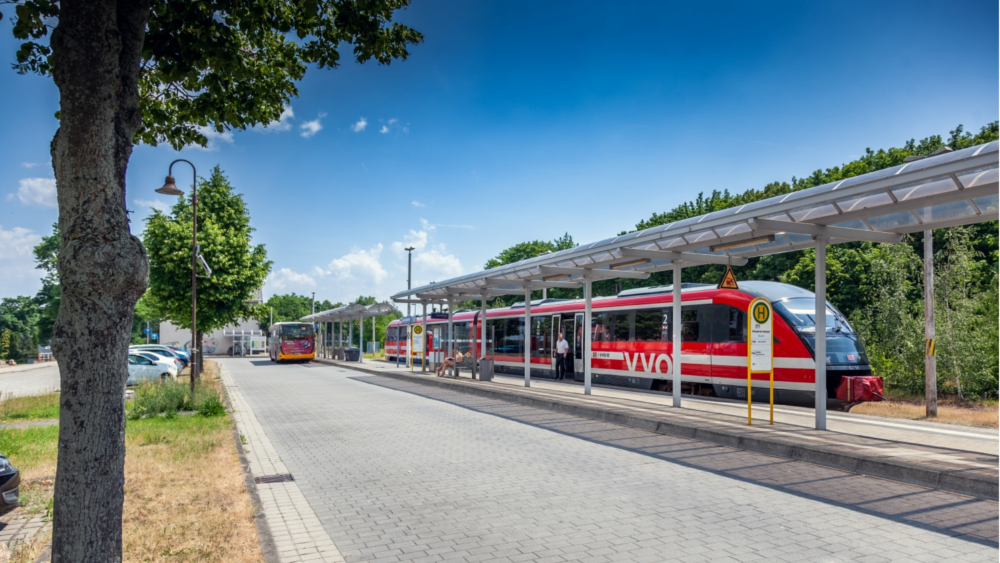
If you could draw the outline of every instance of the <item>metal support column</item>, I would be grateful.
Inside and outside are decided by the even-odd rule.
[[[933,343],[936,335],[934,309],[934,273],[933,250],[933,235],[932,230],[925,230],[924,235],[924,278],[925,322],[925,385],[926,417],[934,417],[938,416],[937,401],[937,380],[936,359],[933,348]]]
[[[532,330],[531,323],[531,289],[525,290],[524,338],[523,337],[524,350],[524,387],[530,387],[530,374],[531,342]]]
[[[348,348],[353,347],[353,320],[347,319],[349,331],[348,329]],[[346,355],[345,358],[346,361]]]
[[[359,359],[359,363],[363,363],[363,357],[365,350],[363,345],[364,331],[363,319],[364,319],[363,315],[359,317],[359,340],[360,350]]]
[[[591,308],[592,294],[592,282],[589,278],[584,281],[584,295],[585,305],[582,331],[584,340],[583,345],[584,385],[585,392],[586,396],[591,394],[591,368],[592,312]]]
[[[448,327],[447,329],[448,337],[447,356],[451,358],[455,358],[454,349],[454,340],[453,319],[454,299],[448,299]],[[458,368],[456,364],[452,369],[451,375],[455,376]]]
[[[677,265],[673,267],[672,308],[672,394],[673,407],[681,408],[682,362],[682,344],[681,340],[682,312],[682,297],[681,266]]]
[[[423,339],[423,351],[421,361],[421,371],[422,373],[426,372],[426,360],[429,348],[430,336],[428,329],[427,318],[427,303],[422,301],[422,308],[423,316],[422,314]]]
[[[337,350],[343,350],[343,321],[341,321],[337,324],[339,324],[338,343]],[[339,361],[340,357],[338,352],[337,358]]]
[[[827,237],[816,237],[815,264],[815,403],[815,429],[820,430],[826,430],[826,423],[827,390],[826,383],[826,263]]]

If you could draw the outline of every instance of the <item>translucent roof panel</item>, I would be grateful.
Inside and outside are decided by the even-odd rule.
[[[401,299],[420,294],[425,298],[447,297],[449,288],[468,288],[476,292],[487,277],[542,282],[546,276],[540,266],[552,266],[575,269],[569,276],[577,281],[595,269],[607,270],[612,264],[626,261],[622,248],[685,253],[679,262],[685,266],[696,264],[699,256],[758,255],[785,252],[814,245],[813,236],[830,225],[843,229],[829,236],[835,242],[862,240],[872,230],[896,234],[998,219],[998,141],[986,144],[922,159],[877,171],[691,218],[537,257],[517,263],[471,274],[398,293],[393,299]],[[677,254],[667,254],[666,258],[650,257],[651,262],[625,271],[658,269],[670,266],[669,258]],[[786,223],[780,230],[763,230],[762,225],[775,226],[764,222],[749,222],[763,219]],[[745,186],[719,186],[733,193],[742,192]],[[711,253],[711,246],[725,244],[729,250]],[[774,235],[774,242],[761,242],[763,234]]]

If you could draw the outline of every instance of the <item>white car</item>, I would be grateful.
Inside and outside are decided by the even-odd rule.
[[[156,381],[163,381],[169,378],[176,378],[176,367],[171,363],[161,362],[157,362],[148,358],[134,354],[129,354],[128,359],[128,367],[129,373],[126,385],[133,385],[145,382]]]
[[[131,350],[130,354],[138,355],[154,361],[155,362],[161,362],[175,366],[176,370],[172,375],[176,380],[176,376],[184,369],[184,363],[179,358],[160,353],[156,351],[148,350]]]

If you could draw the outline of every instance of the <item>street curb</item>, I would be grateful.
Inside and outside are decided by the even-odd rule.
[[[232,423],[232,429],[234,440],[244,477],[245,486],[253,502],[254,520],[265,563],[280,563],[279,555],[266,516],[263,511],[262,505],[253,476],[250,470],[250,465],[244,451],[237,423],[232,416],[233,409],[225,384],[220,385],[226,406],[227,412],[230,416]],[[221,373],[225,368],[221,363],[216,362],[220,375],[220,383],[221,383]]]
[[[798,461],[802,461],[855,473],[932,488],[995,501],[1000,497],[998,482],[984,477],[890,461],[837,451],[820,446],[807,446],[777,437],[764,438],[702,427],[683,422],[627,412],[608,407],[601,408],[550,398],[531,397],[523,392],[494,388],[486,388],[485,383],[474,380],[432,379],[405,374],[373,370],[343,362],[334,362],[318,359],[316,361],[365,373],[543,409],[668,435],[697,440]]]

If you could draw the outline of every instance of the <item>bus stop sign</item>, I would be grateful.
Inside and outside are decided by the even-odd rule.
[[[749,306],[750,316],[749,322],[750,344],[750,372],[771,372],[773,364],[773,310],[769,300],[762,298],[755,298]]]

